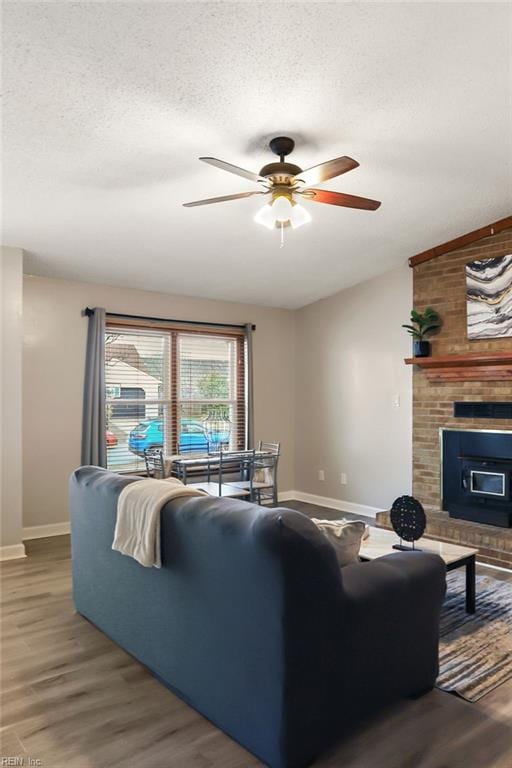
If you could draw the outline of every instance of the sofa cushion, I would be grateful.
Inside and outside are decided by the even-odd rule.
[[[311,518],[319,529],[330,542],[335,549],[338,565],[341,567],[360,561],[358,555],[366,527],[364,522],[360,521],[332,520],[326,520]]]

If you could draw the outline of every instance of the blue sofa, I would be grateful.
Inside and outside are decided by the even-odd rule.
[[[418,695],[432,688],[437,675],[439,614],[445,589],[445,567],[440,557],[424,553],[401,553],[339,569],[332,546],[307,517],[293,510],[264,508],[233,499],[185,498],[172,501],[163,508],[161,529],[163,568],[151,570],[112,550],[118,496],[123,487],[138,480],[95,467],[81,467],[71,476],[70,487],[74,601],[76,610],[149,668],[166,686],[272,768],[299,768],[306,766],[364,716],[400,698]]]

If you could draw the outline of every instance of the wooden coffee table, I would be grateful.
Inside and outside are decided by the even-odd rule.
[[[421,539],[414,543],[416,549],[437,554],[445,561],[447,572],[465,566],[466,578],[466,612],[475,614],[476,591],[476,573],[475,560],[479,549],[475,549],[425,538]],[[371,527],[369,537],[363,541],[359,554],[362,560],[370,561],[382,556],[392,554],[400,551],[393,548],[393,544],[399,544],[399,538],[394,532],[383,529]]]

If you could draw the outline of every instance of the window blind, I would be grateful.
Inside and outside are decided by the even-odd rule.
[[[243,449],[245,445],[246,402],[245,395],[245,336],[241,333],[227,333],[186,329],[128,327],[124,324],[117,326],[108,324],[105,338],[106,426],[107,466],[114,471],[140,471],[145,469],[144,448],[162,447],[164,454],[203,452],[220,448]]]

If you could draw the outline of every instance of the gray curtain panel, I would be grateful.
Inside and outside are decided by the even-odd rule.
[[[82,452],[81,457],[82,465],[93,465],[103,467],[107,467],[105,401],[105,308],[94,308],[88,319],[88,329],[85,374],[83,414],[82,443]]]
[[[246,394],[247,415],[246,424],[246,446],[249,450],[254,447],[254,407],[253,384],[253,337],[252,323],[245,324],[246,346],[246,385],[247,389]]]

